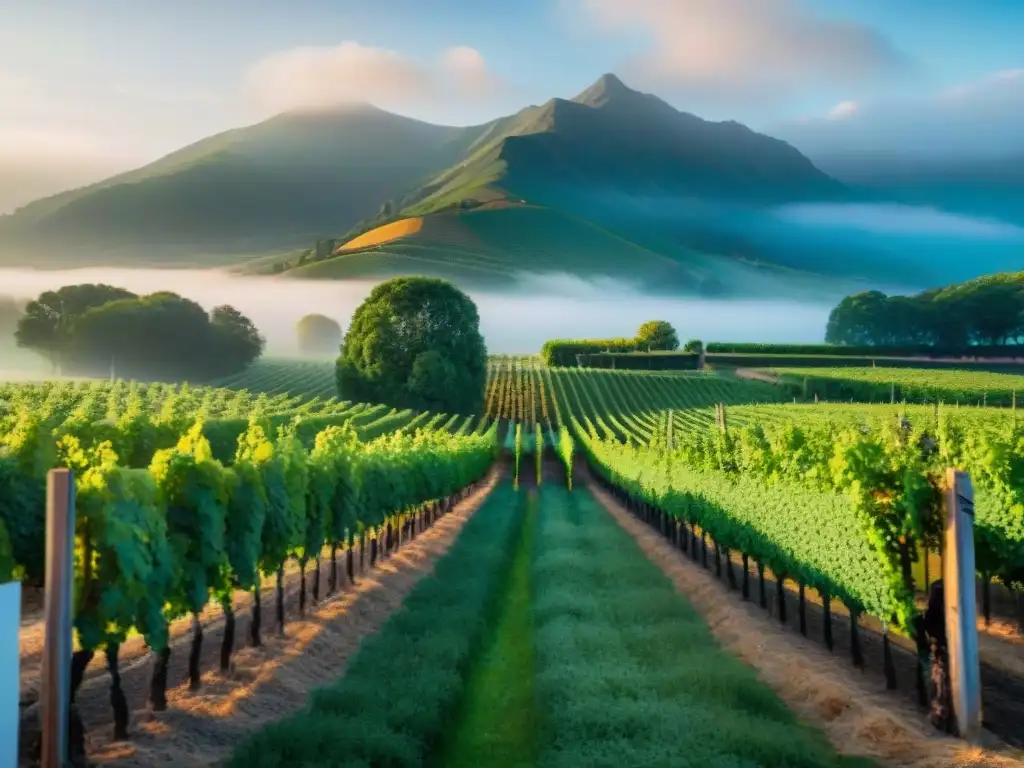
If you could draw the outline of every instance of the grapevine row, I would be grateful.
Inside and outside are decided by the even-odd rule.
[[[284,627],[283,575],[286,562],[297,560],[302,576],[300,611],[306,607],[305,572],[311,562],[315,570],[313,600],[318,599],[320,558],[324,547],[330,548],[329,589],[338,587],[337,551],[347,552],[348,577],[352,580],[355,539],[370,540],[370,564],[449,506],[454,495],[481,478],[496,456],[496,430],[458,437],[442,431],[398,432],[364,444],[352,425],[332,426],[317,433],[309,450],[298,437],[298,423],[279,427],[272,437],[268,426],[253,419],[239,438],[231,465],[216,460],[199,421],[171,448],[157,450],[147,469],[126,468],[109,440],[88,448],[74,435],[66,434],[56,442],[56,465],[73,469],[76,481],[76,535],[74,625],[78,646],[72,668],[83,668],[97,651],[105,651],[112,673],[116,734],[124,737],[128,720],[117,673],[118,648],[132,630],[138,631],[156,657],[150,698],[155,709],[165,708],[170,622],[191,613],[196,628],[189,670],[193,689],[201,683],[198,662],[202,634],[197,615],[213,600],[222,604],[227,621],[221,665],[229,665],[233,635],[232,593],[237,590],[253,591],[254,604],[250,643],[261,643],[260,576],[277,576],[276,625]],[[24,574],[41,555],[18,527],[20,521],[38,518],[44,505],[41,473],[31,460],[49,436],[40,432],[21,435],[23,445],[37,444],[17,457],[0,460],[0,520],[14,524],[3,581]]]

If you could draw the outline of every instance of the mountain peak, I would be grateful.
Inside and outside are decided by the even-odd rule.
[[[611,101],[642,95],[626,86],[615,74],[606,73],[585,90],[575,97],[572,101],[588,106],[599,107]]]

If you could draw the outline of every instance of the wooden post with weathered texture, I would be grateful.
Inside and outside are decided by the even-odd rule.
[[[975,558],[973,531],[974,513],[973,488],[968,474],[950,467],[946,474],[946,482],[943,579],[944,583],[945,613],[951,689],[950,696],[958,736],[972,742],[976,741],[981,729],[982,711],[977,629]]]
[[[46,521],[46,584],[44,600],[45,631],[42,661],[40,698],[42,721],[41,768],[64,768],[68,759],[68,735],[71,688],[73,571],[74,562],[75,492],[73,471],[66,469],[53,469],[48,473]]]

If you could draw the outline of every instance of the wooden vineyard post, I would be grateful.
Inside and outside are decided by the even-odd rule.
[[[720,432],[725,433],[727,430],[726,411],[724,403],[719,402],[716,406],[716,424]]]
[[[976,741],[980,731],[982,710],[976,617],[975,555],[973,533],[974,509],[973,489],[969,475],[953,468],[948,468],[946,479],[943,580],[944,584],[945,614],[951,688],[950,695],[958,736],[969,741]]]
[[[673,414],[673,410],[669,410],[668,414],[667,437],[667,446],[669,451],[673,451]]]
[[[49,472],[47,485],[46,544],[45,636],[43,653],[40,697],[42,718],[41,768],[63,768],[67,764],[71,690],[73,571],[75,514],[74,473],[67,469],[54,469]]]

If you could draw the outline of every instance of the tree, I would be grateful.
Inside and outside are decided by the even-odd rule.
[[[224,375],[244,369],[262,355],[266,342],[252,321],[230,305],[223,305],[214,308],[210,315],[210,328],[209,349],[207,373],[211,375]]]
[[[304,354],[316,355],[329,354],[333,356],[337,355],[340,349],[343,336],[341,327],[335,320],[320,314],[309,314],[300,319],[296,326],[297,337],[299,350]]]
[[[103,284],[81,284],[61,287],[58,291],[45,291],[35,300],[28,303],[23,314],[18,321],[14,336],[18,346],[39,352],[55,366],[61,366],[62,356],[70,342],[72,327],[77,318],[92,309],[117,300],[137,298],[135,294],[127,290]]]
[[[702,341],[698,339],[692,339],[687,341],[683,348],[684,352],[699,354],[703,353],[704,346]]]
[[[975,344],[995,345],[1018,342],[1024,331],[1024,273],[1002,273],[925,291],[912,296],[888,296],[875,290],[845,297],[831,312],[826,331],[826,341],[835,344],[875,346],[914,346],[933,347],[946,352],[960,352]]]
[[[665,321],[648,321],[641,325],[636,336],[636,340],[639,347],[646,350],[659,350],[670,351],[677,350],[680,345],[678,336],[672,325]]]
[[[205,378],[229,374],[244,368],[261,354],[265,342],[250,320],[230,306],[216,307],[209,316],[199,304],[170,292],[161,292],[142,297],[119,298],[87,309],[64,328],[60,328],[59,347],[62,361],[69,369],[82,373],[100,374],[110,371],[124,377],[149,378]]]
[[[479,314],[471,299],[450,283],[434,278],[400,277],[378,285],[355,312],[337,363],[337,380],[340,393],[347,399],[380,402],[398,407],[461,413],[476,412],[482,407],[488,353],[479,330]]]
[[[868,291],[845,297],[831,312],[827,323],[825,339],[827,343],[843,345],[871,345],[880,343],[879,338],[882,332],[887,301],[888,297],[880,291]]]
[[[209,317],[199,304],[169,292],[160,292],[143,297],[113,301],[84,313],[73,326],[69,355],[79,370],[96,373],[113,368],[122,377],[155,378],[171,378],[200,376],[208,372],[212,349]]]

